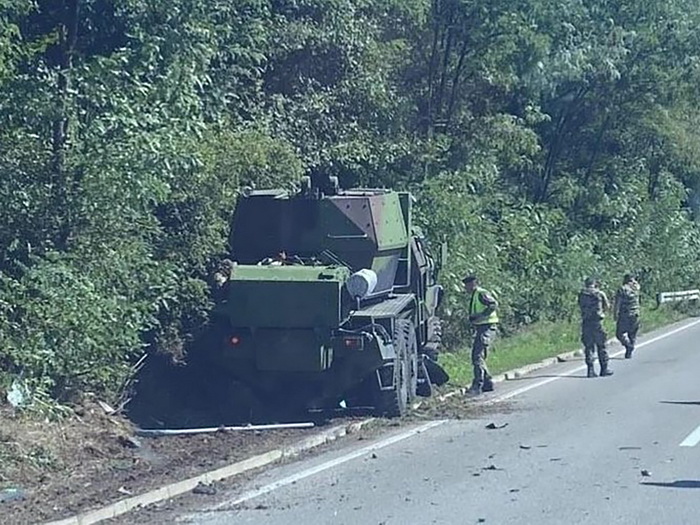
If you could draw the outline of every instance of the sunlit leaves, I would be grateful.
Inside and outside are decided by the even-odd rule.
[[[446,341],[459,344],[467,333],[461,275],[475,271],[499,297],[506,332],[536,320],[574,316],[574,294],[583,276],[598,275],[610,287],[624,270],[638,271],[646,294],[699,280],[697,215],[700,191],[698,89],[700,67],[699,6],[697,1],[463,0],[81,0],[75,45],[67,46],[65,1],[0,0],[0,279],[0,368],[28,376],[59,397],[72,389],[113,390],[144,343],[178,355],[207,320],[210,305],[206,272],[226,250],[228,222],[241,185],[288,187],[304,173],[319,171],[340,176],[342,185],[374,185],[410,189],[417,197],[418,220],[432,242],[448,239],[451,256],[441,278],[448,292],[443,313],[447,320]]]

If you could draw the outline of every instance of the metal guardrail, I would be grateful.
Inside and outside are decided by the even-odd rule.
[[[669,302],[685,301],[696,300],[700,300],[700,289],[689,290],[672,292],[662,292],[657,295],[657,305]]]

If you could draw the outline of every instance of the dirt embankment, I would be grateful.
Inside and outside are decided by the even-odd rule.
[[[0,407],[0,514],[4,524],[38,523],[68,517],[89,509],[95,508],[256,455],[295,443],[327,427],[255,431],[250,430],[158,438],[135,438],[133,425],[124,417],[108,414],[96,403],[79,408],[74,417],[58,422],[36,421],[19,416],[7,407]],[[454,396],[441,401],[436,397],[426,400],[419,409],[403,420],[381,421],[374,428],[407,424],[420,420],[449,418],[454,419],[482,417],[497,409],[467,401],[461,396]],[[349,422],[344,418],[331,423]]]
[[[85,510],[103,505],[185,478],[295,442],[319,429],[296,429],[228,432],[159,438],[134,438],[132,424],[122,417],[107,415],[101,407],[95,405],[79,410],[80,415],[60,422],[33,421],[19,416],[6,408],[0,408],[0,514],[3,524],[28,524],[68,517]]]

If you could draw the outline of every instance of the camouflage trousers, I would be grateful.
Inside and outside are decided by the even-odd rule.
[[[609,358],[606,346],[606,341],[607,337],[600,320],[584,321],[581,326],[581,341],[584,346],[585,361],[587,365],[592,366],[594,362],[596,352],[601,365],[607,364]]]
[[[491,377],[486,364],[486,359],[488,355],[488,351],[495,340],[497,332],[496,325],[487,324],[483,325],[476,325],[476,331],[474,338],[471,355],[474,377],[472,387],[481,388],[485,381],[490,381]]]
[[[618,317],[616,325],[616,337],[625,348],[630,347],[633,349],[636,343],[637,334],[640,327],[639,315],[623,315]]]

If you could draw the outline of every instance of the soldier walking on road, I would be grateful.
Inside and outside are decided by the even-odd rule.
[[[624,275],[622,286],[617,290],[614,302],[613,312],[613,316],[616,321],[616,337],[625,348],[625,359],[631,359],[635,347],[636,339],[640,324],[639,315],[640,305],[639,301],[640,291],[640,287],[633,275],[628,273]]]
[[[483,392],[493,391],[493,381],[486,365],[486,360],[488,352],[496,337],[499,320],[496,312],[498,304],[492,293],[480,287],[477,278],[471,274],[462,280],[468,296],[468,321],[475,329],[471,355],[474,378],[468,394],[474,396],[479,395]]]
[[[582,318],[581,331],[581,340],[584,346],[585,358],[588,377],[596,377],[594,366],[594,353],[597,353],[600,366],[600,376],[608,376],[613,374],[608,365],[609,356],[606,347],[607,336],[602,325],[602,321],[609,306],[608,298],[604,292],[600,290],[598,284],[594,279],[589,277],[585,279],[584,286],[579,293],[578,300]]]

